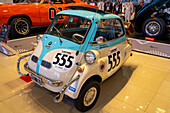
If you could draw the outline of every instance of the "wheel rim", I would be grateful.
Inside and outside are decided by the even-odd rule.
[[[18,34],[26,35],[29,31],[29,26],[27,22],[28,21],[23,20],[19,20],[15,22],[15,29]]]
[[[154,36],[158,35],[161,29],[161,27],[159,23],[155,21],[152,21],[148,23],[147,24],[145,28],[146,33],[150,36]]]
[[[93,87],[89,89],[86,93],[84,97],[84,98],[83,102],[85,106],[90,106],[94,101],[97,95],[97,89],[94,87]]]

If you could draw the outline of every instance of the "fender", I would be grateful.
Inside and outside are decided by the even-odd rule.
[[[107,71],[107,68],[105,68],[103,72],[100,72],[100,70],[95,68],[100,66],[100,62],[102,61],[106,62],[106,58],[104,57],[105,58],[101,58],[92,65],[90,65],[86,63],[85,63],[82,65],[80,66],[85,70],[81,73],[77,71],[74,76],[73,78],[74,78],[79,75],[80,75],[79,81],[78,79],[76,82],[72,83],[72,85],[70,87],[74,88],[75,92],[68,88],[65,93],[68,96],[74,99],[76,99],[78,96],[81,90],[81,89],[86,81],[92,78],[95,78],[100,83],[106,79],[107,77],[108,79],[107,73],[106,75]],[[89,70],[94,70],[92,71],[87,71]]]

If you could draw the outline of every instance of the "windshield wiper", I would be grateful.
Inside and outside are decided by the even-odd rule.
[[[54,26],[55,30],[59,33],[59,39],[61,43],[63,42],[60,37],[62,37],[60,36],[64,37],[60,31]]]

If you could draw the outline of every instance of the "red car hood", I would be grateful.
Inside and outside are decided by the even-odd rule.
[[[11,7],[15,6],[22,5],[28,5],[32,3],[12,3],[14,4],[10,3],[9,4],[7,3],[3,4],[0,4],[0,6],[10,7],[13,6]]]

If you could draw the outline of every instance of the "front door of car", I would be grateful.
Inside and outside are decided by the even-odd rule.
[[[63,4],[62,0],[44,0],[42,4],[40,4],[39,11],[40,11],[41,25],[49,25],[53,19],[54,18],[54,14],[55,16],[60,10],[61,12],[63,8]]]
[[[124,30],[122,23],[120,19],[101,19],[99,23],[99,24],[94,40],[94,44],[92,44],[92,49],[98,50],[100,52],[101,56],[101,57],[106,58],[105,63],[106,65],[107,63],[107,77],[110,76],[121,66],[124,52],[123,49],[127,45],[123,42],[127,39],[126,38]]]

